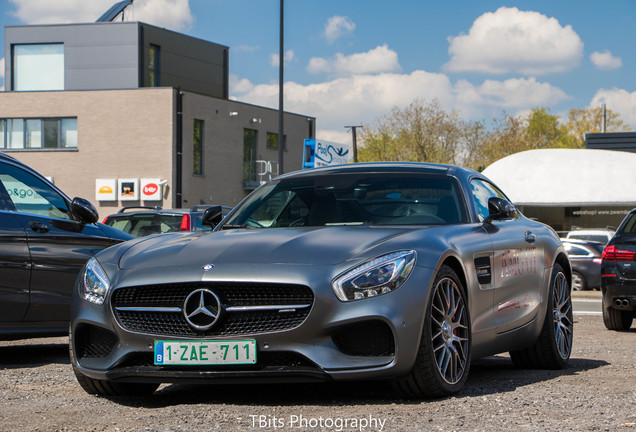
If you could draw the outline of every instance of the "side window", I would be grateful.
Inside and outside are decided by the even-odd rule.
[[[42,216],[70,220],[70,212],[66,200],[48,185],[40,179],[21,169],[7,164],[2,164],[0,167],[0,181],[6,190],[9,198],[18,212],[40,215]]]
[[[493,185],[485,181],[476,179],[471,181],[472,192],[478,215],[480,222],[484,220],[489,215],[488,204],[488,199],[492,197],[497,197],[508,200],[508,198],[497,188]]]

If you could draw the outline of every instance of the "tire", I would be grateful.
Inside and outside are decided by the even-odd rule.
[[[623,331],[629,330],[632,324],[634,311],[620,310],[615,309],[610,305],[606,305],[605,298],[603,295],[602,305],[603,315],[603,320],[605,325],[608,330],[612,330]]]
[[[415,363],[411,371],[407,376],[395,381],[394,385],[399,392],[408,397],[423,398],[436,398],[454,395],[461,391],[464,386],[468,376],[471,358],[471,326],[466,293],[455,271],[447,266],[442,266],[435,278],[426,311],[421,339]]]
[[[576,272],[572,272],[572,290],[575,291],[583,291],[588,289],[587,286],[585,279],[580,273]]]
[[[159,384],[149,383],[120,383],[104,380],[99,380],[90,378],[82,374],[76,366],[76,361],[73,350],[72,334],[69,329],[69,355],[73,371],[78,382],[82,389],[89,394],[108,397],[119,396],[143,396],[152,394],[158,388]]]
[[[510,352],[510,356],[516,367],[531,369],[562,369],[567,365],[572,351],[573,333],[573,323],[571,291],[567,278],[560,264],[555,264],[552,272],[548,294],[548,305],[544,322],[540,335],[533,345],[526,349]]]

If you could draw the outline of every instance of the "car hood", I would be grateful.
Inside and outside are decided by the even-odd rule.
[[[382,243],[413,231],[415,228],[385,227],[351,227],[282,228],[270,229],[237,229],[206,233],[198,232],[187,234],[166,234],[150,237],[133,245],[120,256],[119,265],[121,269],[134,269],[201,264],[242,263],[249,264],[259,263],[313,265],[333,265],[360,255]]]

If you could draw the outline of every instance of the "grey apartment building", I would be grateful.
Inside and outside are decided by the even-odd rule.
[[[278,111],[228,99],[229,48],[224,46],[139,22],[108,22],[83,24],[11,26],[5,28],[5,91],[0,93],[0,150],[8,153],[49,177],[70,196],[81,196],[94,202],[101,215],[110,214],[122,206],[139,205],[182,207],[211,203],[232,206],[262,182],[277,174],[278,146],[283,144],[283,164],[286,171],[301,169],[304,138],[314,138],[315,117],[285,112],[285,137],[278,139]]]

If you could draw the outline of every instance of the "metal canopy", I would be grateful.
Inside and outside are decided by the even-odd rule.
[[[115,4],[106,12],[98,18],[96,22],[112,22],[118,15],[124,11],[124,9],[132,4],[134,0],[125,0],[119,2]]]

